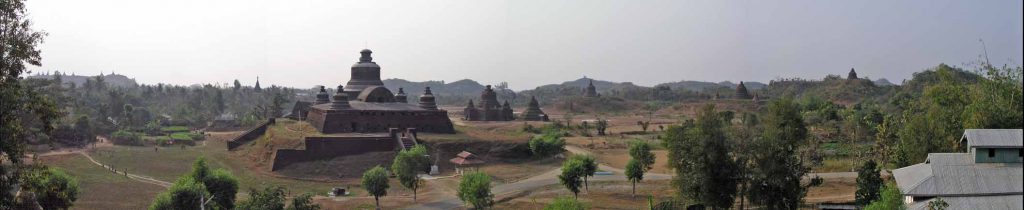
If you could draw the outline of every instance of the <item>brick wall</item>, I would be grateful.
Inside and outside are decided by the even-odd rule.
[[[229,151],[234,149],[240,146],[252,141],[261,136],[264,135],[269,125],[275,124],[275,119],[272,118],[267,121],[262,123],[256,127],[253,128],[245,132],[241,135],[227,142],[227,148]]]
[[[326,160],[341,156],[358,155],[369,152],[376,152],[395,151],[399,150],[401,146],[397,140],[390,136],[372,136],[370,137],[307,137],[304,139],[305,143],[305,149],[300,150],[294,149],[278,149],[275,153],[271,171],[275,171],[294,163],[317,160]]]

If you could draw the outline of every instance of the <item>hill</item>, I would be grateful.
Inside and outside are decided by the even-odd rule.
[[[94,80],[98,77],[102,78],[104,82],[107,86],[114,87],[134,87],[139,86],[135,79],[122,75],[112,73],[110,74],[95,76],[71,75],[64,74],[59,72],[54,73],[56,74],[38,74],[27,77],[29,78],[48,79],[52,79],[56,77],[60,77],[65,86],[69,86],[69,83],[73,83],[75,86],[80,87],[84,85],[89,78]]]

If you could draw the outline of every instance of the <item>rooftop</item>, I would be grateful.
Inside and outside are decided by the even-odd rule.
[[[1024,173],[1021,163],[974,163],[972,154],[967,153],[933,153],[928,156],[926,162],[894,170],[893,174],[898,186],[905,196],[973,196],[1023,194],[1024,190]]]
[[[381,103],[373,102],[349,101],[350,106],[355,110],[361,110],[384,111],[428,111],[422,108],[416,105],[407,103],[399,103],[385,102]],[[325,110],[330,108],[330,103],[317,105],[311,106],[317,109]]]
[[[1024,204],[1024,195],[1018,195],[987,196],[975,197],[944,197],[942,198],[949,206],[945,209],[975,209],[998,210],[1002,210],[1021,209]],[[928,203],[935,199],[930,199],[928,200],[908,205],[908,210],[928,210]]]
[[[1024,130],[1020,129],[966,129],[962,138],[961,141],[966,141],[970,148],[975,148],[979,147],[986,148],[1020,148],[1024,147]]]

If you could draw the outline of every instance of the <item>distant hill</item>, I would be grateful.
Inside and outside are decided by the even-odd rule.
[[[892,86],[896,84],[892,83],[886,79],[885,78],[881,78],[881,79],[874,80],[873,83],[877,86]]]
[[[420,95],[426,87],[430,87],[434,95],[477,95],[484,89],[484,85],[472,80],[468,79],[459,80],[454,82],[447,83],[443,81],[433,81],[415,82],[402,79],[394,78],[383,80],[385,86],[394,92],[398,92],[398,88],[403,88],[408,95]]]
[[[102,75],[104,81],[108,86],[115,87],[132,87],[139,86],[135,79],[123,75],[111,74]],[[61,79],[66,86],[69,83],[73,83],[80,88],[85,82],[88,78],[92,78],[96,76],[69,75],[65,74],[61,74]],[[50,79],[54,78],[54,74],[38,74],[27,77],[29,78]]]

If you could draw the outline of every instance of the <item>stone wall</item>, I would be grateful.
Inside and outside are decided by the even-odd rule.
[[[294,163],[317,160],[325,160],[337,157],[355,155],[371,152],[397,151],[402,147],[396,138],[388,135],[380,136],[354,137],[307,137],[304,139],[305,143],[305,149],[278,149],[275,153],[271,171],[275,171]]]
[[[264,122],[257,126],[247,131],[235,138],[227,142],[227,148],[229,151],[254,140],[265,134],[266,131],[269,125],[273,125],[275,122],[275,118],[270,118],[268,121]]]

